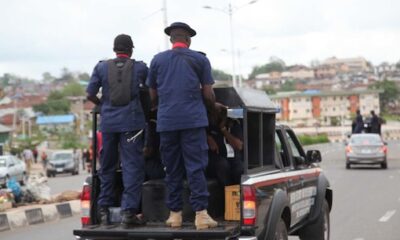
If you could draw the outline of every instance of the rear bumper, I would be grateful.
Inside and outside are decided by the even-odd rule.
[[[149,223],[146,226],[127,229],[121,228],[119,225],[103,227],[99,226],[90,226],[73,231],[73,233],[77,239],[95,239],[97,240],[106,239],[110,240],[125,239],[185,239],[189,240],[196,239],[225,239],[232,236],[237,236],[239,233],[240,224],[227,222],[219,225],[218,227],[204,230],[196,230],[192,224],[184,224],[182,228],[177,229],[166,227],[164,223],[158,224]],[[256,238],[238,238],[245,240],[251,240]]]
[[[347,157],[347,163],[356,164],[378,164],[382,163],[386,161],[386,156],[382,156],[366,157],[358,157],[352,156],[354,157]]]

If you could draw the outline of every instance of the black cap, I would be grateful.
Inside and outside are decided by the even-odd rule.
[[[192,37],[196,35],[196,31],[189,26],[188,24],[181,22],[174,22],[168,27],[164,29],[164,31],[169,37],[171,32],[174,29],[184,29],[189,32],[190,36]]]
[[[133,47],[134,47],[133,42],[130,36],[125,34],[119,34],[114,40],[114,46],[113,50],[116,52],[127,52],[131,51]]]

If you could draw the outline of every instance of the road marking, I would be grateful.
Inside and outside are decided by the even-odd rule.
[[[379,222],[385,222],[389,221],[389,220],[396,212],[396,210],[393,210],[386,212],[386,214],[379,219]]]
[[[395,177],[391,175],[390,174],[389,178],[392,179]]]
[[[353,239],[356,240],[364,240],[364,238],[355,238],[357,239]]]

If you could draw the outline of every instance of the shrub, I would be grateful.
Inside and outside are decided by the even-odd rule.
[[[317,135],[299,135],[298,138],[301,144],[304,145],[309,145],[321,143],[326,143],[330,142],[328,137],[327,134],[319,134]]]

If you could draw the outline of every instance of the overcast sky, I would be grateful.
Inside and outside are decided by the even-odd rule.
[[[384,61],[395,62],[400,61],[400,1],[392,0],[266,0],[258,0],[255,4],[245,5],[251,0],[167,0],[167,22],[185,21],[197,31],[198,35],[193,38],[191,48],[206,52],[213,67],[231,73],[232,69],[230,46],[229,16],[226,12],[231,1],[234,8],[233,21],[235,52],[241,51],[240,58],[236,58],[236,72],[246,75],[250,72],[253,66],[268,63],[271,56],[279,57],[289,64],[308,64],[315,59],[323,60],[331,56],[342,57],[350,57],[363,56],[374,64],[378,64]],[[104,0],[0,0],[1,7],[0,22],[0,75],[11,73],[26,77],[40,79],[43,72],[48,71],[59,77],[62,68],[66,67],[71,70],[90,73],[98,60],[113,57],[112,46],[114,37],[120,33],[131,34],[135,45],[134,58],[149,63],[154,54],[166,49],[162,8],[163,0],[120,0],[116,1]],[[217,10],[203,9],[205,5],[213,6]]]

